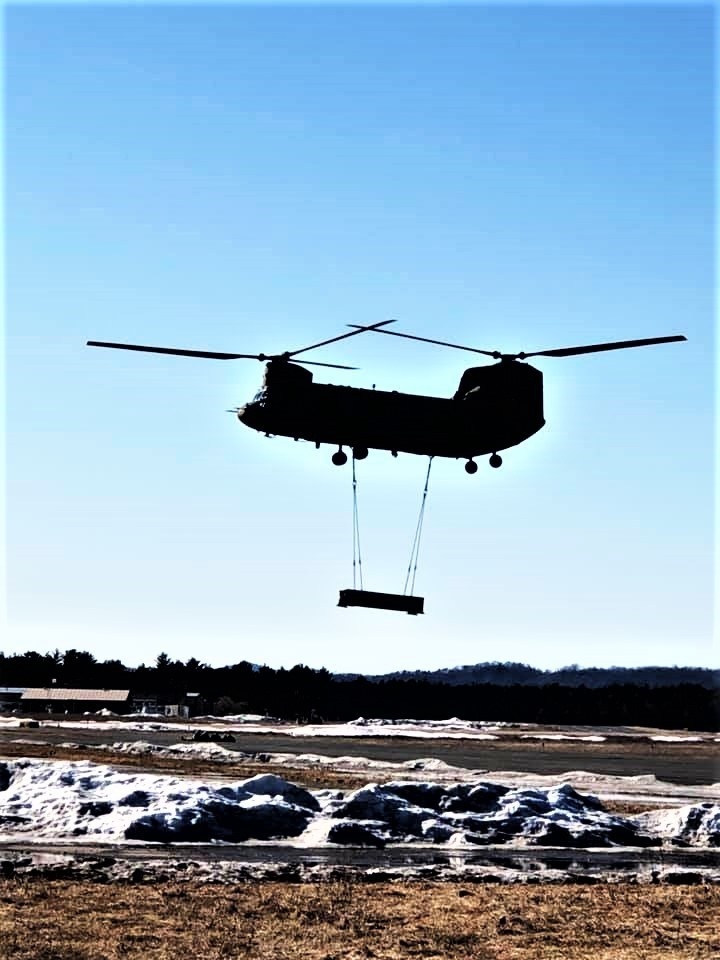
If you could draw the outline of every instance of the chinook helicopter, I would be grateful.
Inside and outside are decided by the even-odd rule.
[[[340,467],[349,459],[343,447],[349,448],[355,460],[365,460],[370,449],[387,450],[395,457],[401,452],[424,456],[465,459],[465,470],[472,475],[479,469],[474,458],[490,454],[489,464],[496,469],[503,463],[498,452],[522,443],[544,427],[542,372],[525,362],[530,357],[563,357],[687,340],[682,335],[596,344],[513,354],[476,348],[385,329],[394,319],[367,325],[350,325],[353,331],[299,349],[273,355],[228,353],[88,340],[89,346],[212,359],[254,359],[266,362],[263,385],[252,401],[233,410],[241,423],[268,436],[279,435],[338,447],[331,461]],[[443,398],[313,382],[313,373],[294,359],[302,353],[366,332],[375,332],[492,357],[497,363],[465,369],[453,398]],[[343,369],[358,369],[344,365],[302,360],[303,364]]]

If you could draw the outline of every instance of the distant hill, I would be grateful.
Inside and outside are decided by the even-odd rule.
[[[633,667],[586,668],[573,665],[556,670],[543,670],[519,663],[486,662],[482,663],[428,671],[421,670],[396,672],[382,675],[364,675],[366,680],[374,682],[389,680],[420,680],[432,683],[454,685],[490,684],[504,686],[516,685],[541,686],[556,684],[568,687],[583,686],[596,689],[612,685],[630,684],[649,687],[663,687],[681,684],[695,684],[711,690],[720,688],[720,670],[694,667],[663,667],[657,666]],[[344,674],[334,677],[339,680],[350,680],[358,678],[360,674]]]

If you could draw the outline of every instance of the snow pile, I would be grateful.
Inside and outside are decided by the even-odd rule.
[[[167,746],[152,743],[148,741],[119,741],[109,745],[101,745],[97,748],[110,752],[138,756],[144,756],[162,758],[180,758],[211,761],[221,763],[237,763],[244,760],[257,758],[257,754],[249,754],[243,751],[231,750],[216,742],[198,742],[174,744]],[[72,748],[74,744],[66,744]]]
[[[641,833],[631,820],[606,813],[596,798],[578,793],[567,783],[544,790],[529,788],[514,789],[492,782],[462,783],[449,787],[438,784],[398,781],[379,786],[375,784],[359,789],[335,806],[331,816],[343,822],[329,831],[328,840],[343,842],[346,836],[352,835],[355,842],[362,842],[360,830],[365,832],[365,842],[375,843],[410,839],[485,845],[513,842],[566,847],[657,846],[662,841],[657,837]]]
[[[405,780],[369,785],[348,793],[329,790],[309,791],[271,773],[232,783],[209,785],[199,780],[124,772],[87,761],[66,762],[22,759],[0,762],[0,828],[4,836],[36,841],[97,841],[196,842],[293,841],[296,845],[355,844],[378,847],[400,842],[447,844],[459,846],[508,844],[580,848],[657,846],[666,841],[682,845],[720,846],[720,804],[707,802],[627,819],[606,812],[597,798],[579,793],[568,783],[543,788],[516,787],[477,780],[451,784]]]
[[[237,841],[299,836],[319,810],[319,803],[311,793],[271,774],[254,777],[232,786],[211,787],[199,781],[172,777],[117,772],[106,766],[84,761],[68,763],[22,759],[0,763],[0,824],[4,833],[31,834],[33,840],[75,840],[82,837],[98,841],[144,840],[158,842],[207,842],[216,840]]]
[[[653,811],[642,814],[636,818],[641,828],[654,835],[670,837],[675,845],[689,845],[720,846],[720,803],[703,802],[677,809]]]
[[[37,728],[40,726],[40,722],[32,718],[24,718],[18,717],[4,718],[0,717],[0,730],[20,728]]]

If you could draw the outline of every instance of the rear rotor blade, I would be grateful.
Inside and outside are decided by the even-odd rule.
[[[518,354],[516,358],[523,359],[535,356],[558,357],[572,356],[590,353],[621,349],[665,343],[687,341],[686,337],[682,335],[652,338],[589,345]]]
[[[260,360],[271,359],[263,354],[252,355],[207,351],[172,348],[110,342],[87,341],[87,346],[92,346],[171,355],[217,359],[256,359]]]
[[[503,356],[497,351],[489,351],[437,340],[399,332],[381,329],[377,329],[378,324],[370,327],[359,327],[356,325],[348,325],[355,327],[360,331],[367,330],[372,330],[379,333],[433,344],[445,346],[470,352],[486,355],[497,359]]]

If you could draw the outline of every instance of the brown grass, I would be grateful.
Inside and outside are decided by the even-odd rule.
[[[611,960],[709,960],[720,952],[720,888],[707,886],[677,887],[620,885],[578,886],[508,886],[414,882],[289,884],[260,882],[215,887],[174,883],[146,885],[82,883],[35,880],[0,882],[0,960],[215,960],[235,958],[258,960],[364,960],[368,958],[441,958],[445,960]]]
[[[132,770],[192,778],[214,777],[246,779],[256,775],[272,772],[292,782],[311,789],[331,789],[352,790],[369,783],[370,775],[338,772],[325,768],[294,767],[290,765],[280,766],[256,760],[216,761],[187,755],[183,757],[161,757],[151,753],[137,755],[90,746],[66,747],[46,744],[16,743],[4,743],[1,748],[0,755],[7,758],[22,757],[67,761],[89,760],[96,763],[106,764],[118,770]]]

